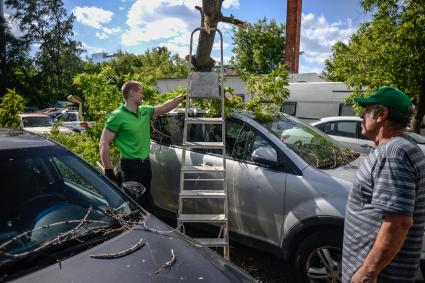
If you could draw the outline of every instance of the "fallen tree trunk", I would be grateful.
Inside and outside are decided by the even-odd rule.
[[[206,29],[200,31],[196,53],[192,58],[192,64],[194,67],[195,71],[204,72],[211,71],[214,66],[215,62],[210,56],[214,42],[215,34],[215,30],[219,22],[224,22],[234,24],[241,27],[245,27],[247,25],[245,23],[239,20],[233,18],[233,16],[227,17],[222,15],[221,10],[222,4],[224,0],[202,0],[202,7],[196,6],[195,8],[199,10],[201,15],[201,27],[204,27]]]

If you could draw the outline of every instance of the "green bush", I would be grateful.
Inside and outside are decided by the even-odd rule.
[[[18,113],[22,113],[24,109],[25,105],[25,101],[23,97],[16,93],[15,89],[11,90],[12,89],[7,89],[6,95],[2,98],[2,102],[0,104],[0,125],[4,127],[13,128],[18,128],[21,126],[21,122]]]

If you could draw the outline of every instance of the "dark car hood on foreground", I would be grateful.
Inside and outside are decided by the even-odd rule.
[[[45,283],[52,282],[88,282],[92,283],[99,282],[218,282],[255,282],[254,279],[232,264],[218,256],[212,251],[197,244],[180,233],[175,232],[163,235],[143,230],[141,226],[136,227],[94,247],[72,257],[34,272],[19,278],[12,282],[41,282]],[[136,251],[123,257],[114,259],[100,259],[93,258],[89,256],[95,254],[116,253],[129,248],[138,242],[143,238],[145,245]],[[146,223],[151,228],[164,231],[171,229],[152,216],[148,216]],[[164,264],[172,259],[171,249],[173,249],[176,257],[176,262],[169,267],[163,267]]]

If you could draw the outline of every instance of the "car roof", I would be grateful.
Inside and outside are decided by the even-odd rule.
[[[332,117],[328,117],[322,118],[318,121],[311,124],[319,124],[325,122],[342,121],[360,121],[363,119],[357,116],[334,116]]]
[[[12,149],[27,148],[39,147],[46,146],[52,146],[56,144],[38,135],[30,133],[24,130],[18,129],[0,128],[0,150]]]

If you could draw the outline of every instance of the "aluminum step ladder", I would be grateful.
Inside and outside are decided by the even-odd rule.
[[[193,36],[195,32],[205,30],[202,26],[193,30],[191,34],[188,73],[188,80],[182,148],[179,201],[177,224],[185,234],[185,224],[192,223],[198,223],[215,225],[220,228],[217,237],[211,237],[193,238],[204,246],[210,247],[223,248],[223,256],[229,260],[229,240],[227,186],[226,181],[226,155],[225,142],[224,101],[224,90],[223,81],[224,77],[223,62],[223,35],[218,29],[214,29],[220,34],[221,60],[221,66],[220,73],[214,72],[194,72],[192,65],[192,50]],[[191,116],[191,104],[193,98],[200,99],[217,99],[221,100],[221,117],[213,118],[209,118],[195,117]],[[219,166],[211,164],[188,164],[187,154],[192,152],[191,149],[214,149],[222,152],[222,162]],[[188,140],[188,131],[192,125],[200,125],[205,130],[208,125],[221,127],[221,141],[192,141]],[[205,200],[219,203],[220,212],[208,213],[198,211],[194,205],[194,210],[188,212],[184,212],[184,201],[194,201]],[[192,181],[197,182],[216,184],[214,188],[219,187],[219,189],[190,189],[185,185]]]

